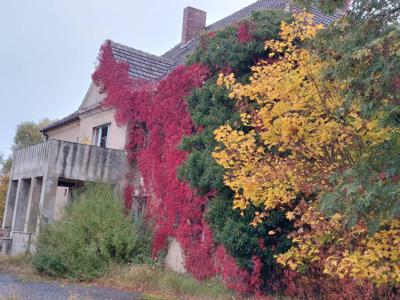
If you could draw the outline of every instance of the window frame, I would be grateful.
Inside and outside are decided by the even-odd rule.
[[[109,143],[110,131],[111,127],[111,123],[107,123],[100,125],[93,128],[93,145],[99,147],[107,148]],[[103,147],[101,144],[101,139],[104,128],[107,128],[107,133],[106,137],[105,144]]]

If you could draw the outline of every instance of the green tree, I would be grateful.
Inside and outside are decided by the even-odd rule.
[[[357,0],[352,2],[352,8],[348,15],[342,19],[336,24],[320,32],[316,40],[310,46],[323,60],[332,61],[325,73],[326,81],[335,80],[346,86],[343,92],[346,104],[339,113],[345,119],[352,105],[357,105],[366,121],[373,119],[379,120],[379,126],[396,128],[400,128],[400,78],[399,74],[400,66],[400,32],[399,28],[400,2],[389,0]],[[351,227],[358,222],[362,221],[369,225],[369,229],[373,231],[378,230],[382,220],[388,220],[400,216],[399,186],[398,179],[400,175],[400,150],[399,135],[398,131],[393,133],[392,138],[382,143],[375,145],[363,153],[361,157],[355,161],[351,168],[333,175],[331,179],[335,189],[329,192],[323,193],[321,205],[323,212],[330,214],[341,213],[345,215],[347,224]]]
[[[3,175],[7,175],[11,171],[12,163],[12,158],[13,157],[9,156],[1,162],[1,172]]]
[[[4,212],[7,194],[8,183],[9,179],[8,175],[0,175],[0,224],[2,223],[3,219]]]
[[[358,23],[365,22],[365,21],[377,23],[395,22],[400,17],[400,4],[398,0],[294,0],[295,3],[305,7],[309,7],[312,5],[316,5],[325,12],[332,13],[339,9],[345,9],[348,16]]]
[[[39,143],[44,142],[45,138],[41,131],[42,129],[46,127],[53,122],[46,118],[38,122],[28,121],[22,122],[17,126],[16,131],[11,149],[14,151],[18,149],[33,145]],[[8,156],[6,159],[3,153],[0,157],[0,161],[1,171],[3,174],[7,174],[10,172],[12,165],[12,155]]]
[[[6,199],[8,184],[8,180],[9,178],[8,176],[9,170],[7,165],[6,168],[4,164],[9,160],[4,160],[4,156],[1,152],[0,155],[0,224],[2,223]]]
[[[52,122],[48,119],[44,119],[38,122],[27,121],[20,123],[17,127],[13,145],[12,144],[12,149],[14,150],[29,146],[35,144],[39,143],[44,141],[44,136],[41,131],[44,128],[48,126]]]

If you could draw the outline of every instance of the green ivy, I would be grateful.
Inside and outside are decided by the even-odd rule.
[[[223,87],[217,86],[216,81],[219,72],[234,72],[240,81],[247,81],[250,74],[250,66],[265,58],[267,53],[264,49],[265,40],[279,38],[280,23],[284,20],[288,21],[291,17],[282,12],[274,11],[255,12],[250,19],[236,25],[228,27],[218,32],[205,34],[202,38],[199,47],[189,60],[189,64],[200,63],[208,67],[211,71],[213,76],[201,87],[193,91],[187,99],[190,114],[197,127],[197,133],[183,139],[180,147],[189,153],[188,158],[179,171],[180,178],[190,184],[191,188],[195,190],[201,195],[215,193],[215,197],[209,202],[207,220],[212,230],[215,242],[222,244],[236,260],[239,266],[251,270],[253,266],[252,257],[256,255],[262,259],[264,279],[268,279],[274,269],[277,270],[274,255],[286,251],[290,246],[290,242],[287,238],[287,234],[292,230],[292,226],[280,211],[271,213],[266,222],[259,226],[253,227],[249,225],[255,213],[255,208],[251,208],[241,215],[239,211],[233,209],[233,194],[223,183],[224,170],[212,158],[211,153],[217,145],[212,132],[223,124],[230,124],[236,128],[241,126],[240,118],[235,106],[235,102],[229,99],[227,90]],[[244,43],[238,39],[238,29],[241,24],[245,24],[253,38]],[[273,235],[267,233],[278,228],[277,234]]]

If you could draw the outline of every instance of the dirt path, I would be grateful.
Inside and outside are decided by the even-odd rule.
[[[124,292],[109,288],[91,287],[84,287],[77,285],[66,285],[53,282],[41,282],[27,281],[20,278],[18,276],[6,273],[0,273],[0,299],[33,300],[62,300],[66,299],[75,300],[81,299],[88,300],[96,299],[105,300],[138,300],[142,299],[140,293]]]

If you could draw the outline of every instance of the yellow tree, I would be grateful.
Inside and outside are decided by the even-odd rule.
[[[9,177],[6,175],[0,175],[0,223],[2,222],[3,218],[4,210],[6,201],[6,197],[7,193],[8,183]]]
[[[244,210],[251,204],[260,208],[253,221],[253,226],[262,221],[271,209],[287,210],[287,219],[296,219],[300,231],[292,236],[296,244],[288,253],[279,257],[278,261],[295,269],[307,263],[319,260],[319,249],[326,243],[326,237],[321,233],[325,230],[331,231],[330,238],[342,239],[327,252],[325,272],[330,273],[343,273],[345,263],[346,249],[345,236],[346,228],[340,223],[341,215],[336,215],[331,218],[326,218],[317,211],[318,197],[310,197],[332,188],[329,178],[333,173],[351,167],[362,153],[377,144],[389,139],[396,128],[381,128],[377,119],[362,119],[360,112],[360,104],[355,101],[346,110],[342,92],[346,85],[323,77],[323,71],[333,62],[322,60],[309,49],[299,46],[315,36],[322,26],[313,24],[311,14],[299,13],[291,24],[281,23],[281,40],[266,41],[266,49],[269,53],[269,59],[261,62],[252,68],[252,75],[247,85],[236,82],[234,75],[220,75],[218,83],[230,90],[230,98],[236,101],[241,110],[242,130],[226,124],[215,131],[215,139],[221,143],[221,147],[215,149],[213,156],[226,170],[224,181],[235,193],[234,208]],[[363,229],[355,229],[360,233],[357,240],[368,251],[374,247],[368,247],[367,232]],[[388,224],[391,233],[399,236],[397,223]],[[400,279],[395,275],[383,280],[376,278],[377,282],[392,282]],[[347,271],[343,276],[349,274],[362,279],[356,272]],[[315,231],[304,232],[305,223]],[[374,261],[385,265],[386,260],[382,258]],[[399,243],[398,239],[393,242],[395,246]],[[396,269],[400,271],[398,263]]]

